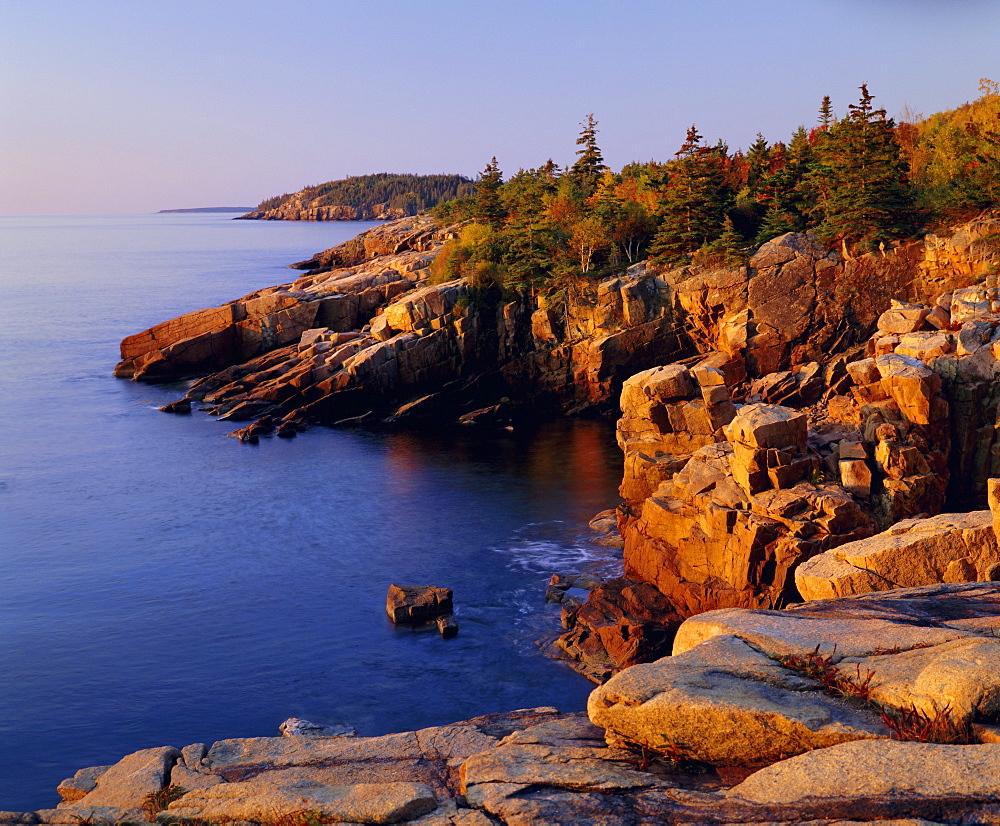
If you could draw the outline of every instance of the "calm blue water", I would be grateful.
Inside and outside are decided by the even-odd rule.
[[[466,431],[451,438],[314,429],[294,440],[264,440],[255,448],[224,437],[232,427],[203,415],[172,417],[154,408],[183,395],[183,386],[156,387],[112,379],[120,338],[185,311],[213,305],[295,277],[283,266],[346,239],[370,225],[240,222],[218,214],[0,219],[0,744],[0,811],[55,806],[57,782],[84,766],[110,763],[139,748],[273,734],[287,716],[354,725],[364,735],[456,721],[486,712],[541,705],[580,710],[591,687],[582,678],[537,652],[533,640],[556,629],[558,611],[540,601],[549,574],[617,564],[590,542],[584,524],[594,512],[615,503],[621,460],[608,427],[595,423],[557,423],[534,432],[475,440]],[[461,630],[456,639],[391,627],[384,613],[384,593],[390,582],[452,586]]]

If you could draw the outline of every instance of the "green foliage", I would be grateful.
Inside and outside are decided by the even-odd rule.
[[[850,106],[848,115],[831,125],[824,138],[816,147],[817,161],[814,177],[819,192],[823,217],[817,231],[827,240],[844,240],[867,249],[877,248],[879,244],[907,235],[913,230],[916,214],[900,146],[896,138],[894,121],[886,117],[885,109],[875,109],[866,85],[862,84],[859,102]]]
[[[499,169],[495,155],[480,175],[476,183],[475,220],[495,228],[501,226],[507,213],[500,197],[500,188],[503,182],[502,173]]]
[[[602,174],[607,168],[604,163],[602,154],[596,142],[597,122],[591,112],[581,126],[581,132],[576,142],[580,149],[576,152],[577,158],[570,170],[570,174],[577,182],[583,191],[589,195],[594,189]]]
[[[521,169],[505,181],[494,157],[465,196],[440,203],[433,212],[443,221],[467,223],[459,238],[449,241],[431,268],[435,283],[462,277],[481,287],[502,292],[529,290],[556,296],[576,290],[583,280],[597,278],[645,258],[662,265],[685,263],[716,267],[744,266],[753,248],[785,232],[809,230],[865,249],[913,233],[920,217],[914,199],[931,214],[1000,206],[1000,90],[991,82],[984,82],[982,99],[952,112],[897,128],[862,85],[860,100],[838,120],[829,97],[823,99],[816,128],[799,127],[786,142],[770,142],[759,133],[747,151],[731,153],[722,141],[707,146],[693,125],[672,160],[629,163],[617,175],[605,165],[597,141],[597,122],[591,114],[581,126],[574,163],[561,169],[551,158],[536,169]]]
[[[274,826],[321,826],[329,823],[334,822],[332,818],[318,810],[300,810],[281,815],[274,822]]]
[[[472,196],[474,192],[472,182],[462,175],[423,175],[378,173],[373,175],[356,176],[307,187],[296,193],[272,197],[261,202],[256,209],[260,211],[274,209],[290,201],[309,202],[311,206],[321,207],[330,206],[371,207],[375,205],[388,203],[390,207],[400,209],[409,215],[431,208],[444,201]]]
[[[662,193],[660,226],[650,245],[650,261],[666,264],[680,262],[703,246],[721,236],[724,217],[731,198],[725,182],[726,163],[726,148],[721,143],[711,147],[702,146],[702,138],[694,125],[688,130],[685,142],[676,154],[676,160],[669,166],[669,184]]]
[[[793,232],[797,230],[796,222],[792,215],[781,209],[777,200],[772,200],[771,204],[765,214],[755,239],[755,244],[759,246],[772,239],[788,232]]]

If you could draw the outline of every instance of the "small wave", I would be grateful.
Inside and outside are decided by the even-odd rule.
[[[490,550],[507,557],[510,568],[547,576],[553,573],[563,574],[590,571],[609,577],[621,575],[622,562],[620,553],[617,549],[598,544],[592,537],[576,535],[561,522],[531,524],[517,532],[510,542]]]

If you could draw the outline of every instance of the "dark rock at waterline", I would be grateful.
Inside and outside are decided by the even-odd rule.
[[[177,414],[190,414],[192,409],[191,401],[185,398],[165,405],[158,408],[161,412]]]
[[[640,662],[649,662],[669,655],[675,634],[682,620],[668,600],[652,585],[623,578],[616,578],[594,587],[583,604],[563,603],[562,622],[566,632],[557,639],[556,646],[570,661],[571,666],[594,682],[600,683],[622,669]]]
[[[458,634],[459,628],[457,621],[450,615],[445,616],[441,616],[436,619],[436,625],[442,637],[446,639],[454,637]]]

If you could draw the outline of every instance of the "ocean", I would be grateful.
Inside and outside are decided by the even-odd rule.
[[[558,607],[544,604],[544,587],[552,572],[619,571],[621,554],[595,543],[585,524],[596,511],[615,505],[622,461],[608,423],[560,421],[512,433],[375,431],[314,428],[292,440],[264,439],[255,447],[224,437],[234,427],[201,413],[173,417],[155,408],[182,396],[186,386],[137,384],[112,378],[120,338],[184,312],[217,304],[296,277],[285,266],[343,241],[373,224],[232,221],[228,214],[0,218],[0,796],[0,811],[55,807],[59,781],[85,766],[109,764],[140,748],[276,734],[286,717],[353,726],[364,736],[452,722],[484,713],[545,705],[580,711],[592,686],[538,649],[536,639],[558,633]],[[453,587],[460,635],[445,641],[434,631],[392,627],[384,611],[385,592],[391,582]]]

